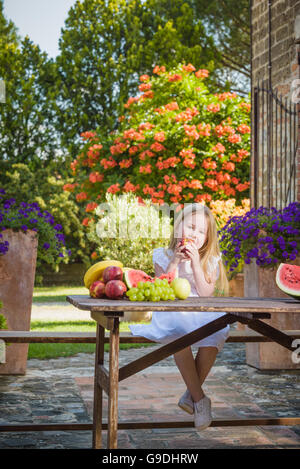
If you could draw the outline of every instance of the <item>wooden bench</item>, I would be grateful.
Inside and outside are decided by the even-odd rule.
[[[26,331],[16,331],[0,330],[0,339],[8,343],[96,343],[96,332],[58,332]],[[271,338],[262,335],[252,330],[231,330],[227,339],[226,342],[233,343],[237,343],[242,342],[246,343],[265,342],[272,342]],[[120,343],[134,344],[151,343],[156,343],[146,338],[138,336],[134,336],[127,332],[120,332]],[[300,330],[285,330],[284,333],[296,339],[300,338]],[[109,344],[109,333],[106,332],[104,342]]]

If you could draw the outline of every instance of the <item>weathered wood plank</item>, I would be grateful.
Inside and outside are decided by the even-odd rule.
[[[100,387],[105,391],[108,396],[109,392],[109,372],[102,363],[101,365],[98,365],[98,380],[97,380],[99,387]]]
[[[255,319],[250,321],[246,320],[244,321],[247,326],[251,329],[261,334],[270,338],[275,342],[287,349],[293,351],[295,347],[292,347],[292,343],[295,337],[291,337],[285,334],[279,330],[264,322]]]
[[[95,320],[98,323],[104,328],[108,330],[111,330],[113,327],[113,319],[111,318],[109,318],[100,313],[91,312],[91,318]]]
[[[0,340],[10,343],[91,343],[96,344],[96,334],[91,332],[43,332],[21,331],[10,331],[4,330],[0,332]],[[231,330],[227,339],[226,342],[273,342],[272,338],[266,337],[259,333],[249,329],[247,330]],[[129,332],[120,332],[120,343],[156,343],[146,338],[141,336],[134,336]],[[300,338],[300,330],[283,330],[282,332],[287,335],[294,338]],[[109,343],[109,333],[105,332],[104,343]]]
[[[103,386],[98,385],[101,380],[101,366],[103,366],[104,360],[104,339],[105,331],[103,327],[99,324],[97,324],[97,329],[96,333],[97,341],[95,357],[94,380],[94,390],[93,413],[93,436],[92,447],[96,449],[100,448],[102,444],[102,426],[103,404]]]
[[[93,299],[86,295],[75,295],[66,297],[69,302],[79,309],[100,312],[107,316],[123,316],[125,311],[140,311],[142,312],[151,310],[160,311],[190,311],[223,312],[232,313],[237,312],[241,313],[243,312],[256,314],[261,313],[292,312],[300,314],[300,302],[292,299],[275,298],[265,299],[230,297],[192,297],[182,300],[151,302],[133,302],[128,299],[117,300],[101,299]]]
[[[57,423],[49,423],[47,424],[14,424],[0,425],[0,432],[53,431],[91,431],[93,427],[92,423],[73,423],[69,424]],[[249,426],[291,426],[300,424],[300,417],[271,418],[265,417],[266,418],[234,419],[214,419],[210,426],[213,427],[225,427],[232,426],[236,427]],[[193,419],[189,421],[167,421],[137,422],[133,421],[123,422],[119,422],[118,426],[120,430],[137,429],[174,428],[193,428],[194,424]],[[102,424],[102,430],[107,430],[108,425],[106,422]]]
[[[16,343],[96,343],[96,332],[67,332],[33,331],[14,331],[4,330],[0,332],[0,339],[1,339],[7,342]]]
[[[118,412],[118,392],[119,370],[119,318],[115,318],[112,330],[110,332],[110,339],[109,362],[109,377],[108,408],[108,425],[107,444],[107,448],[112,449],[117,449]]]

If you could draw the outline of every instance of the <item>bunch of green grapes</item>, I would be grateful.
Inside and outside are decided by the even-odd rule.
[[[131,301],[154,301],[152,302],[163,300],[175,300],[176,297],[173,289],[169,284],[167,279],[157,279],[153,282],[148,282],[150,281],[142,282],[140,281],[137,285],[137,287],[133,287],[127,290],[126,294]]]

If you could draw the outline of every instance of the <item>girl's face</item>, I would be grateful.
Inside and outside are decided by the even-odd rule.
[[[178,226],[175,235],[175,237],[182,239],[187,238],[191,239],[195,242],[197,249],[200,249],[203,245],[206,239],[208,226],[205,214],[200,212],[194,212],[185,217]]]

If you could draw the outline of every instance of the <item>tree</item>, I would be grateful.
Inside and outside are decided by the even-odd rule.
[[[211,49],[213,38],[207,35],[200,19],[189,1],[177,0],[84,0],[78,2],[70,9],[60,41],[60,55],[56,58],[60,80],[58,86],[60,112],[59,129],[63,129],[63,142],[74,158],[79,148],[79,134],[91,128],[97,128],[104,134],[115,129],[118,124],[117,118],[121,111],[123,104],[128,98],[138,83],[140,75],[151,71],[156,64],[171,67],[182,61],[191,62],[199,69],[205,65],[210,71],[210,82],[215,83],[214,61],[216,53]]]
[[[47,53],[42,53],[37,45],[30,41],[28,36],[20,43],[18,39],[15,27],[11,21],[7,21],[3,15],[3,1],[0,5],[0,79],[4,80],[6,89],[6,102],[0,105],[0,161],[9,161],[13,163],[24,163],[29,165],[32,169],[43,166],[47,161],[57,158],[58,138],[54,125],[55,117],[55,90],[54,86],[55,78],[55,66],[52,60],[48,60]],[[8,35],[6,41],[3,35]]]
[[[88,216],[92,213],[98,203],[104,201],[106,192],[121,194],[131,192],[142,198],[150,198],[155,204],[195,202],[206,203],[233,198],[240,204],[249,196],[250,103],[235,93],[210,93],[205,83],[209,73],[206,69],[196,70],[192,64],[182,64],[170,70],[156,66],[151,77],[145,74],[140,77],[139,94],[130,98],[125,105],[125,112],[120,118],[120,128],[112,134],[104,138],[95,131],[82,133],[84,143],[77,157],[71,165],[75,178],[75,182],[64,187],[67,191],[75,191],[77,201],[85,203]],[[87,216],[86,223],[90,222]]]
[[[3,5],[3,0],[0,0],[0,50],[13,48],[17,47],[17,46],[19,42],[19,37],[17,33],[17,29],[14,24],[11,20],[8,21],[5,17],[3,13],[4,6]]]
[[[215,54],[216,60],[215,64],[218,72],[220,86],[228,79],[230,83],[230,89],[244,95],[249,92],[251,72],[250,67],[250,0],[190,0],[190,3],[205,25],[207,34],[213,34],[214,40],[211,45],[212,50]]]
[[[94,246],[87,239],[81,221],[84,215],[84,209],[77,204],[75,198],[72,194],[61,189],[68,180],[64,180],[58,172],[54,164],[49,163],[48,165],[40,169],[30,170],[28,165],[20,163],[16,164],[11,164],[7,163],[2,163],[1,188],[5,189],[7,199],[14,198],[18,204],[23,203],[38,203],[41,209],[49,211],[54,217],[56,222],[62,226],[65,235],[66,245],[71,251],[71,262],[83,262],[88,264],[90,260],[89,255],[93,250]],[[39,263],[47,268],[47,263]]]

